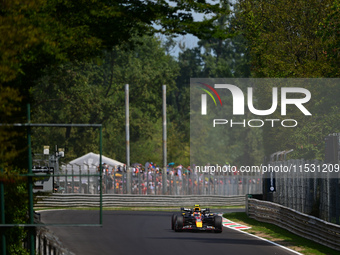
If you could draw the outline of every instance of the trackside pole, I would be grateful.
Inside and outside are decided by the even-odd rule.
[[[30,104],[28,104],[27,107],[27,120],[28,124],[27,131],[28,153],[28,175],[29,173],[28,180],[28,186],[29,206],[29,224],[34,224],[33,200],[33,190],[32,169],[32,163],[31,142],[31,132],[30,121],[31,123],[30,114]],[[33,255],[35,254],[35,240],[34,227],[30,227],[29,230],[29,244],[30,254]]]
[[[1,219],[1,224],[5,224],[5,207],[4,186],[4,182],[2,181],[0,181],[0,199],[1,207],[0,205]],[[3,229],[1,229],[2,234],[1,235],[1,254],[6,255],[6,241],[5,230]],[[0,173],[3,173],[3,169],[0,165]]]
[[[162,181],[163,191],[163,195],[165,195],[167,191],[167,134],[166,109],[166,85],[164,85],[162,86],[163,98],[163,164]]]
[[[129,86],[127,83],[125,86],[125,110],[126,116],[125,114],[126,126],[126,164],[127,182],[127,194],[131,194],[131,182],[130,163],[130,139],[129,114]]]
[[[100,163],[99,161],[100,166],[99,168],[100,172],[99,177],[100,175],[100,217],[99,222],[100,220],[100,225],[104,224],[103,223],[103,219],[102,221],[103,215],[103,198],[102,191],[103,187],[102,182],[102,172],[103,174],[102,165],[102,126],[100,126],[100,133],[99,137],[100,149]]]

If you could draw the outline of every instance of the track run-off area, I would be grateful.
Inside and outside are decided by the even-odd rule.
[[[276,255],[300,254],[293,251],[234,229],[223,227],[223,233],[197,232],[176,232],[171,229],[171,216],[174,212],[154,211],[127,211],[103,210],[103,227],[89,226],[75,227],[47,226],[59,239],[65,248],[77,255],[101,255],[138,254],[153,255],[193,254],[197,255],[218,254],[238,255],[249,254],[255,255],[278,254]],[[42,223],[79,224],[98,224],[99,220],[99,212],[96,210],[52,210],[48,211],[40,211]],[[224,213],[229,212],[244,211],[244,209],[219,209],[211,211]]]

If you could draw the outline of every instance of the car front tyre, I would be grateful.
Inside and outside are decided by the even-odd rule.
[[[215,216],[214,219],[214,225],[215,229],[214,232],[217,233],[222,233],[223,228],[222,221],[222,217],[220,216]]]

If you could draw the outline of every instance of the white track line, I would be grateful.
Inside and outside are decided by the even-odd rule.
[[[239,229],[230,228],[228,229],[232,229],[234,230],[248,235],[259,239],[267,242],[274,245],[286,250],[290,251],[291,252],[299,255],[303,255],[303,254],[291,249],[284,246],[280,245],[276,243],[266,239],[249,233],[241,230]],[[223,219],[224,219],[228,220],[227,219],[223,217]]]

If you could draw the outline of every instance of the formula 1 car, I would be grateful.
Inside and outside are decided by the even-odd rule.
[[[212,231],[216,233],[221,233],[223,229],[222,224],[222,217],[215,213],[211,213],[209,208],[204,209],[200,209],[200,205],[195,205],[193,209],[181,208],[181,214],[173,214],[171,218],[171,228],[177,232],[185,230],[204,230],[208,231],[208,230]]]

